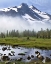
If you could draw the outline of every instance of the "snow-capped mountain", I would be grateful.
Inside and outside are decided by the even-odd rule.
[[[0,31],[5,31],[14,29],[17,30],[21,30],[21,31],[26,29],[33,30],[33,29],[37,31],[41,29],[41,28],[46,29],[48,28],[51,29],[51,15],[45,12],[42,12],[32,5],[33,6],[28,6],[27,4],[23,3],[19,6],[16,6],[2,9],[0,9]]]
[[[33,6],[28,6],[27,4],[23,3],[19,6],[12,7],[1,9],[0,10],[0,15],[12,16],[13,17],[18,16],[28,21],[43,20],[50,20],[51,19],[51,15],[47,13],[42,12],[32,5]]]

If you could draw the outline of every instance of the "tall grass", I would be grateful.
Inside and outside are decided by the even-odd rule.
[[[28,41],[27,38],[28,37],[12,37],[14,38],[8,37],[10,38],[0,38],[0,44],[13,45],[15,45],[27,47],[34,47],[44,49],[51,49],[51,39],[45,39],[39,38],[29,37]]]

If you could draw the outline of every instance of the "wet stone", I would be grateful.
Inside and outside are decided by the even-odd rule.
[[[45,60],[45,62],[50,62],[51,61],[49,57],[46,57]]]
[[[50,55],[51,57],[51,54]]]
[[[26,58],[29,60],[32,58],[29,56]]]
[[[11,51],[11,53],[16,53],[13,51]]]
[[[34,58],[34,55],[31,55],[32,58]]]
[[[12,56],[12,54],[10,53],[7,54],[10,56]]]
[[[44,58],[43,56],[39,55],[36,57],[41,60],[45,59]]]
[[[35,51],[35,54],[39,54],[40,56],[40,52],[39,51]]]
[[[4,56],[6,55],[5,53]]]
[[[24,55],[25,57],[25,54],[24,53],[20,53],[17,55]]]
[[[2,60],[4,61],[8,60],[9,61],[10,60],[9,56],[2,56]]]
[[[3,47],[2,49],[3,51],[7,50],[7,47]]]

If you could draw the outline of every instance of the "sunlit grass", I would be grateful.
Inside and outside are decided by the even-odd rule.
[[[13,38],[10,37],[8,38],[0,38],[0,44],[6,44],[13,45],[17,45],[27,47],[35,47],[45,49],[43,48],[47,49],[51,49],[51,39],[47,39],[37,38],[39,39],[32,37],[30,37],[28,41],[27,38],[28,37],[11,37]]]
[[[16,63],[17,64],[51,64],[51,62],[48,62],[44,63],[40,61],[36,61],[35,63],[35,61],[29,62],[24,62],[16,61]],[[13,62],[8,63],[10,64],[14,64],[15,62],[13,61]],[[5,62],[0,62],[0,64],[5,64]]]

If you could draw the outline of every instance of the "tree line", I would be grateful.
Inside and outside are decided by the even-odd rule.
[[[25,30],[21,32],[20,32],[17,30],[8,31],[8,29],[6,33],[2,32],[0,34],[0,38],[11,37],[31,37],[42,38],[46,38],[50,39],[51,37],[51,30],[48,29],[48,28],[45,30],[44,31],[41,27],[41,30],[37,32],[35,30],[34,32],[34,28],[31,32],[31,30]]]

